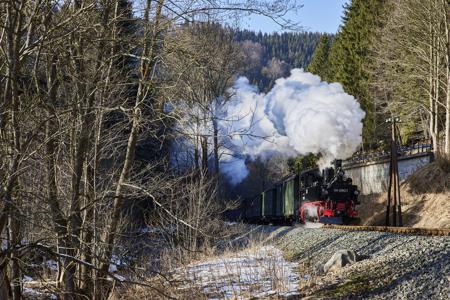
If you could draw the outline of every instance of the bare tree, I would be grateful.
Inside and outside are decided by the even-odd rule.
[[[179,46],[185,50],[172,57],[170,61],[176,74],[182,74],[181,78],[174,76],[179,82],[178,86],[182,85],[186,88],[175,90],[171,97],[180,99],[175,108],[181,118],[180,127],[181,136],[191,141],[194,154],[194,165],[198,165],[199,158],[201,158],[202,169],[208,172],[210,168],[218,177],[220,160],[221,136],[219,125],[221,111],[228,98],[227,91],[239,70],[240,52],[238,45],[234,40],[233,32],[229,29],[214,23],[200,23],[189,26],[182,27],[175,35],[177,39],[183,41],[183,45]],[[208,167],[209,157],[212,157],[213,167]]]
[[[423,1],[405,0],[403,1],[392,1],[388,4],[392,7],[386,19],[384,27],[379,35],[380,42],[375,44],[375,55],[378,67],[376,73],[376,95],[387,109],[391,113],[403,115],[411,125],[420,124],[420,119],[428,119],[428,125],[426,130],[431,138],[435,151],[443,150],[448,153],[448,147],[438,144],[441,138],[447,142],[448,138],[448,95],[448,46],[448,36],[447,23],[448,5],[445,1],[431,0]],[[447,120],[443,123],[443,116]]]

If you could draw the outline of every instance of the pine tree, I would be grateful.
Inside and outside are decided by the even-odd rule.
[[[307,66],[307,71],[320,76],[322,80],[327,81],[329,80],[329,72],[330,68],[328,64],[329,64],[329,55],[331,43],[331,37],[328,35],[323,35],[320,40],[318,45],[312,57],[311,63]]]
[[[343,24],[330,50],[329,61],[330,68],[329,72],[330,76],[330,81],[335,81],[342,84],[346,92],[356,97],[366,113],[366,117],[364,121],[363,138],[365,144],[370,144],[376,142],[377,138],[376,128],[377,124],[374,100],[371,96],[369,87],[372,80],[371,75],[371,71],[373,64],[370,52],[371,45],[375,34],[381,25],[381,16],[385,9],[385,0],[376,0],[370,1],[358,0],[354,0],[344,8]]]

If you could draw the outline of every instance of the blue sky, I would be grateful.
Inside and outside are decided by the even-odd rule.
[[[341,18],[343,11],[342,6],[349,1],[347,0],[297,0],[305,6],[296,12],[289,13],[288,18],[300,24],[306,31],[315,31],[331,33],[335,33],[337,30],[341,22]],[[269,32],[280,31],[279,26],[270,19],[260,16],[251,16],[242,20],[241,25],[242,28],[249,29],[256,31]]]

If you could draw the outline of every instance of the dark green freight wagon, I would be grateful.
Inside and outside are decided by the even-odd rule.
[[[283,219],[284,218],[283,207],[283,196],[284,198],[283,191],[283,186],[282,184],[278,184],[275,189],[276,189],[276,193],[275,210],[275,217],[276,217],[278,221]]]

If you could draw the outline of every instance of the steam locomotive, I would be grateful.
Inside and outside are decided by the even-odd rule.
[[[359,192],[356,185],[352,185],[352,179],[346,177],[342,167],[342,160],[334,160],[334,168],[326,168],[321,173],[319,169],[312,169],[288,177],[273,187],[252,198],[245,199],[241,211],[241,217],[244,222],[260,224],[291,224],[295,222],[318,222],[326,224],[355,224],[359,222],[358,213],[355,206],[359,204],[358,198]]]

